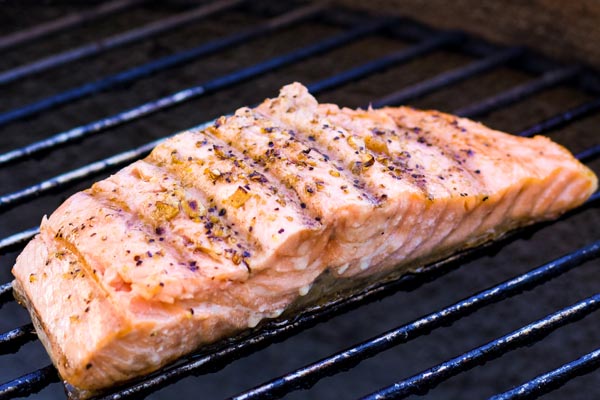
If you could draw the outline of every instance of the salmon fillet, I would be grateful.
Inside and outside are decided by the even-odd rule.
[[[356,289],[363,282],[409,271],[499,236],[517,227],[553,218],[583,203],[597,188],[597,177],[561,146],[540,135],[530,139],[511,136],[469,120],[434,111],[420,111],[407,107],[355,110],[317,102],[301,84],[285,85],[278,98],[268,99],[255,108],[242,108],[203,130],[191,130],[172,137],[155,148],[150,155],[69,198],[49,218],[43,217],[39,233],[24,249],[13,268],[15,295],[30,311],[39,336],[63,379],[78,390],[81,397],[155,370],[206,344],[252,327],[298,305],[310,292],[325,296],[337,286],[318,287],[322,277]]]

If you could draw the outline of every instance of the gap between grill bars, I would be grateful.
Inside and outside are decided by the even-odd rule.
[[[333,316],[396,290],[407,282],[418,281],[419,277],[407,276],[399,282],[374,288],[367,292],[339,302],[330,309],[306,315],[287,325],[273,324],[263,332],[228,347],[218,348],[216,352],[164,370],[144,381],[124,389],[108,398],[144,395],[192,373],[210,369],[214,363],[228,362],[244,354]],[[317,54],[325,52],[368,34],[377,33],[390,25],[390,21],[383,20],[365,24],[360,24],[344,33],[314,45],[216,79],[201,89],[179,92],[172,96],[88,125],[66,132],[65,143],[71,140],[71,132],[80,132],[84,135],[118,125],[128,120],[119,118],[140,118],[153,112],[152,107],[167,107],[208,92],[217,90]],[[397,328],[393,331],[408,330],[416,335],[473,312],[483,306],[525,290],[598,256],[600,242],[594,243],[534,270],[423,318],[426,323],[414,323]],[[315,93],[334,88],[423,55],[447,45],[461,43],[464,38],[462,34],[450,33],[436,33],[408,48],[312,84],[308,87]],[[497,51],[461,68],[447,72],[387,96],[372,104],[379,106],[400,100],[404,102],[441,89],[520,58],[526,51],[520,48]],[[546,71],[537,78],[457,111],[458,115],[471,116],[481,115],[506,106],[546,89],[575,79],[581,72],[577,66],[566,66]],[[157,141],[86,166],[18,192],[0,197],[0,208],[5,209],[51,190],[55,190],[75,181],[106,171],[142,156],[161,141]],[[48,366],[0,386],[0,396],[25,395],[36,391],[57,380],[56,372],[52,366]],[[515,396],[516,391],[529,390],[532,394],[551,379],[564,380],[583,368],[596,368],[598,356],[594,352],[566,366],[552,372],[501,396]],[[521,131],[523,137],[551,130],[593,113],[600,108],[600,100],[594,100]],[[538,329],[553,329],[598,308],[598,297],[594,296],[533,324]],[[23,343],[33,338],[31,325],[27,325],[0,335],[0,355],[15,350]],[[306,384],[292,379],[304,379],[308,382],[327,373],[319,371],[307,378],[297,372],[282,379],[289,388],[277,387],[266,390],[265,394],[276,395],[282,390]],[[35,234],[36,228],[0,240],[0,253],[21,244]],[[465,360],[480,356],[482,347],[439,366],[437,371],[456,368],[457,373],[465,368]],[[508,338],[512,341],[532,341],[538,339],[523,327]],[[358,358],[371,356],[373,349],[366,345],[347,350]],[[597,145],[579,153],[578,158],[587,160],[596,158],[600,151]],[[10,283],[0,286],[0,306],[11,294]],[[422,373],[400,387],[422,385]],[[392,342],[385,342],[385,334],[373,341],[382,350]],[[251,36],[273,28],[268,27],[242,33]],[[382,390],[380,394],[395,394],[398,385]],[[340,373],[343,366],[332,361],[331,371]],[[219,46],[225,47],[246,41],[245,37]],[[488,344],[498,351],[505,351],[506,347],[499,347],[499,341]],[[597,192],[587,204],[597,204],[598,196]],[[252,398],[257,395],[249,392],[238,398]],[[330,361],[342,357],[341,353],[330,357]],[[35,150],[50,149],[60,142]],[[236,4],[242,2],[221,2],[213,4]],[[319,10],[312,9],[299,19]],[[26,152],[19,156],[28,157],[31,153]],[[512,343],[504,338],[500,343]],[[352,365],[355,360],[345,361]],[[91,91],[83,96],[95,93]]]

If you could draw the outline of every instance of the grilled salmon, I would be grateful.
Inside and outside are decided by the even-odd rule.
[[[300,83],[285,86],[278,97],[266,100],[256,108],[242,108],[205,129],[183,132],[158,145],[150,155],[69,198],[49,218],[43,217],[39,233],[24,249],[13,268],[15,295],[29,309],[39,336],[63,378],[84,396],[155,370],[202,345],[253,327],[265,319],[278,317],[311,292],[328,292],[317,285],[324,274],[346,285],[413,269],[500,236],[516,227],[554,218],[585,201],[597,188],[597,177],[561,146],[544,137],[522,138],[499,132],[469,120],[434,111],[421,111],[406,107],[358,110],[318,103]]]

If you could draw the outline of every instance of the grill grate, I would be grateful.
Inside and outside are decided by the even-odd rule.
[[[259,25],[82,85],[11,110],[0,112],[0,127],[17,121],[184,64],[247,44],[260,37],[271,35],[276,41],[279,31],[313,20],[340,28],[341,32],[300,48],[210,79],[205,82],[84,125],[55,134],[20,148],[7,150],[0,154],[0,167],[6,168],[57,149],[199,97],[213,95],[225,89],[317,56],[328,56],[333,50],[372,36],[411,42],[407,47],[311,83],[307,87],[315,94],[326,92],[441,51],[457,52],[475,57],[475,61],[413,84],[370,101],[374,107],[411,102],[500,68],[512,68],[534,76],[525,82],[453,111],[461,116],[478,117],[506,108],[551,88],[566,84],[593,97],[600,95],[595,72],[577,65],[561,65],[523,48],[502,48],[460,32],[441,32],[408,20],[359,15],[347,10],[307,4],[271,18]],[[269,322],[258,331],[218,343],[171,366],[109,394],[107,399],[146,395],[190,375],[199,375],[219,369],[237,359],[334,317],[400,291],[414,290],[472,260],[477,260],[515,240],[522,240],[532,234],[565,222],[598,205],[600,196],[597,192],[579,209],[566,214],[558,222],[541,224],[522,230],[499,242],[469,251],[392,282],[373,286],[361,293],[323,308],[310,309],[293,320]],[[460,320],[480,309],[534,288],[600,256],[600,241],[595,241],[537,268],[486,289],[455,303],[237,395],[236,399],[279,397],[298,389],[309,387],[325,377],[340,373],[373,356]],[[376,391],[364,398],[395,398],[424,393],[441,382],[519,347],[537,342],[553,331],[598,309],[600,295],[593,295],[415,375]],[[210,16],[243,6],[247,12],[263,13],[262,8],[240,0],[223,0],[209,3],[109,37],[105,47],[85,45],[0,73],[0,86],[85,57],[97,57],[113,48],[149,38]],[[71,193],[75,183],[109,172],[147,154],[162,138],[61,174],[30,186],[0,196],[0,210],[3,214],[38,197],[53,193]],[[599,349],[586,355],[495,397],[501,399],[536,397],[553,390],[577,376],[599,367]],[[74,28],[77,24],[125,11],[142,1],[113,1],[86,13],[67,17],[0,39],[0,51],[35,40],[40,40],[51,33]],[[519,131],[518,135],[527,136],[549,132],[596,113],[600,107],[600,98],[594,98]],[[59,379],[54,368],[49,365],[0,385],[0,398],[31,395]],[[0,334],[0,355],[15,353],[25,344],[36,339],[32,325],[27,324]],[[37,231],[36,227],[0,239],[0,254],[18,251]],[[600,153],[600,144],[594,144],[576,155],[583,162],[595,161]],[[0,285],[0,306],[11,302],[12,290],[10,283]]]

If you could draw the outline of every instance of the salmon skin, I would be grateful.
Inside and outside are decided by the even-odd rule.
[[[475,122],[435,111],[420,111],[408,107],[356,110],[316,102],[303,85],[296,83],[283,87],[278,98],[267,99],[256,108],[242,108],[205,129],[182,132],[156,147],[151,154],[66,200],[49,218],[43,217],[39,233],[24,249],[13,268],[15,296],[28,308],[38,334],[63,379],[82,397],[153,371],[202,346],[281,315],[303,299],[327,295],[327,287],[318,287],[323,275],[346,286],[412,270],[500,236],[514,228],[553,218],[583,203],[597,188],[597,177],[564,148],[544,137],[521,138],[493,130]]]

